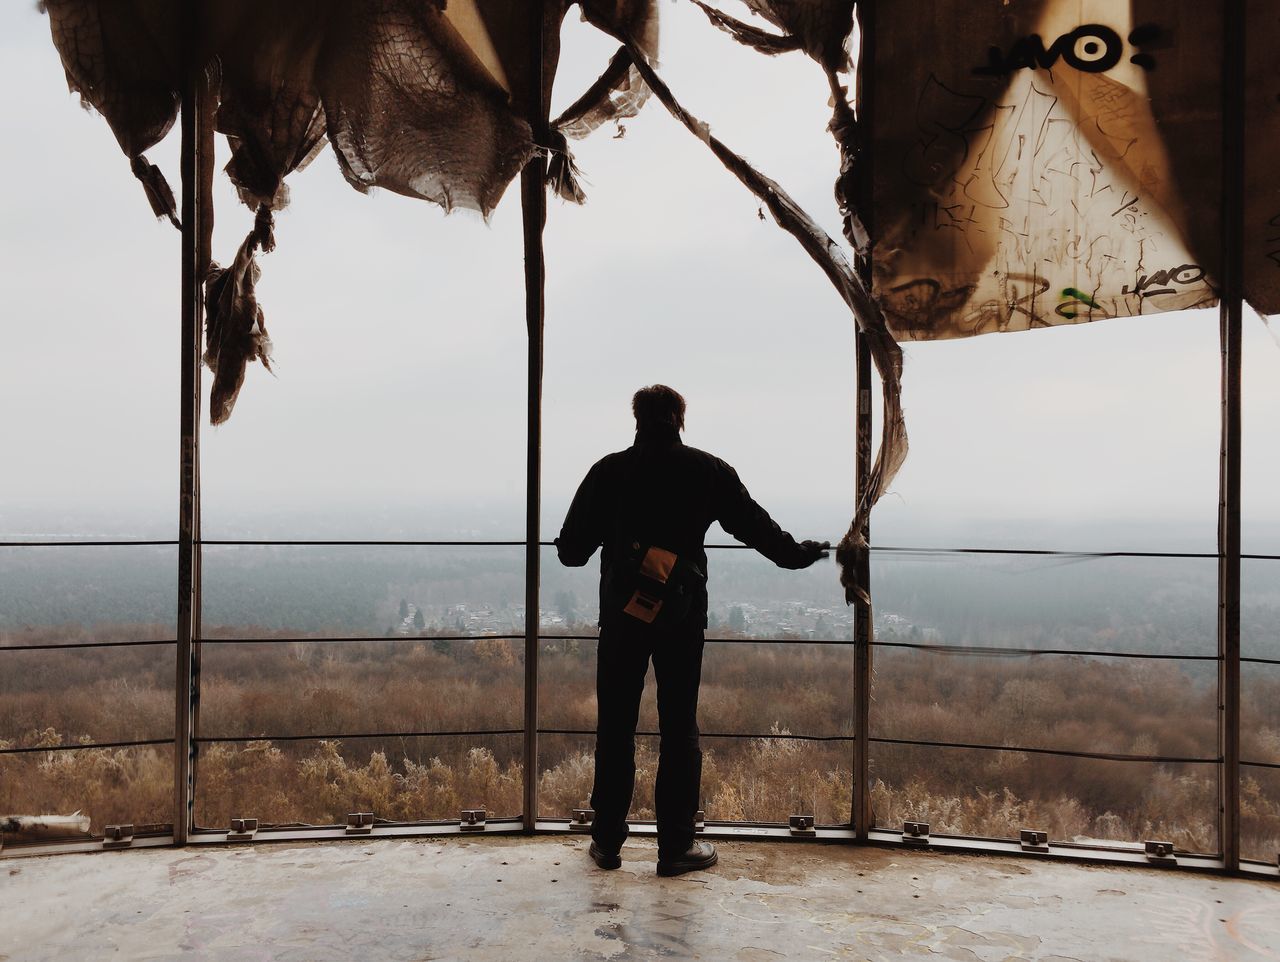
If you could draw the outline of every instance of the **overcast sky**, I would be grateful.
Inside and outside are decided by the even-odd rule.
[[[277,377],[252,366],[230,423],[203,433],[205,535],[306,537],[356,521],[370,536],[439,537],[464,528],[493,537],[523,537],[525,342],[518,187],[512,187],[490,223],[383,192],[364,197],[345,184],[329,151],[292,181],[293,205],[277,218],[278,250],[262,259],[260,295],[276,350]],[[618,139],[610,128],[575,146],[590,198],[580,209],[552,199],[546,238],[548,275],[544,439],[544,537],[553,537],[576,483],[595,459],[630,442],[629,396],[642,383],[669,382],[689,399],[686,440],[733,462],[754,494],[800,537],[839,537],[853,505],[853,321],[823,275],[701,144],[652,102]],[[0,8],[3,321],[0,327],[0,530],[101,529],[123,519],[145,534],[175,530],[178,420],[178,233],[155,220],[106,124],[69,97],[45,19],[27,2]],[[989,525],[1010,543],[1030,529],[1069,532],[1097,522],[1178,523],[1195,550],[1211,550],[1217,499],[1218,352],[1216,312],[1203,311],[908,347],[903,396],[913,451],[875,521],[884,538],[954,522]],[[739,48],[687,4],[664,4],[663,72],[679,96],[724,139],[779,181],[837,237],[831,184],[837,163],[821,71],[800,55],[769,59]],[[1246,326],[1246,546],[1280,518],[1280,349],[1255,317]],[[556,101],[566,105],[598,74],[613,47],[570,14]],[[227,261],[253,220],[218,173],[215,257]],[[177,188],[177,132],[150,154]]]

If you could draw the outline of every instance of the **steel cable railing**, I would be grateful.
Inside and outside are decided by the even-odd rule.
[[[1047,655],[1132,659],[1188,661],[1209,661],[1216,662],[1221,660],[1218,655],[1207,655],[1114,651],[1098,649],[1071,649],[962,645],[937,645],[908,642],[884,642],[872,641],[873,647],[881,648],[919,650],[935,654],[984,657],[1013,657]]]
[[[873,743],[906,746],[1037,754],[1108,761],[1150,763],[1219,764],[1222,759],[1215,757],[1197,757],[1095,752],[1037,747],[948,742],[918,739],[904,739],[870,736],[869,741]],[[784,733],[734,733],[700,732],[700,737],[726,739],[789,740],[822,742],[833,741],[855,741],[856,735],[832,735],[828,736]],[[595,731],[587,729],[561,729],[539,728],[539,734],[582,736],[595,736]],[[660,731],[637,731],[636,737],[660,737]]]
[[[735,637],[731,638],[709,636],[704,639],[705,644],[738,644],[742,645],[759,644],[792,644],[802,646],[852,646],[856,643],[853,639],[806,638],[763,636]],[[598,641],[600,636],[596,634],[569,635],[539,633],[539,639],[549,641]]]
[[[115,648],[131,648],[152,646],[175,645],[176,641],[172,639],[156,639],[152,640],[130,640],[115,642],[85,642],[43,643],[8,645],[0,646],[0,653],[25,651],[92,649]]]
[[[892,553],[928,556],[962,555],[1033,556],[1088,559],[1123,558],[1207,559],[1214,560],[1223,557],[1217,552],[1171,552],[1120,550],[1116,551],[1083,551],[1051,549],[905,546],[877,545],[871,548],[872,553]],[[525,547],[525,540],[423,540],[401,539],[370,540],[336,539],[195,539],[194,544],[202,546],[314,547],[319,546],[416,547]],[[177,540],[100,540],[60,539],[35,541],[20,540],[0,541],[0,548],[43,547],[107,547],[178,546]],[[1241,560],[1280,561],[1280,554],[1241,553]],[[755,550],[744,544],[706,544],[704,548],[718,550]],[[539,548],[555,547],[554,541],[539,541]]]
[[[71,540],[29,541],[0,541],[0,548],[69,547],[106,547],[177,546],[179,542],[174,540]]]
[[[81,742],[54,745],[0,746],[0,756],[10,756],[175,745],[175,739],[170,737]],[[173,646],[177,642],[171,638],[153,639],[129,639],[118,641],[42,642],[0,645],[0,657],[7,653],[121,648],[132,649],[147,647]],[[61,538],[53,539],[0,541],[0,548],[57,548],[72,547],[85,548],[108,547],[175,547],[179,542],[169,539],[97,539]]]
[[[523,640],[524,634],[483,634],[479,635],[405,635],[383,636],[340,636],[265,638],[239,638],[205,637],[201,639],[201,645],[236,645],[241,644],[260,645],[307,643],[332,643],[349,644],[369,642],[386,644],[432,642],[460,642],[490,640]]]
[[[237,743],[287,741],[340,741],[370,739],[417,738],[440,737],[468,737],[522,735],[525,731],[521,728],[437,731],[332,733],[326,734],[266,734],[223,736],[198,736],[193,739],[196,743]]]
[[[164,745],[171,745],[175,743],[175,738],[151,739],[75,744],[65,744],[49,746],[0,747],[0,755],[31,754],[35,753],[125,748],[145,746]]]
[[[884,642],[874,641],[871,646],[878,648],[919,650],[935,654],[982,657],[1004,657],[1044,655],[1182,661],[1203,661],[1216,662],[1222,660],[1216,655],[1114,651],[1102,649],[1044,649],[1010,646],[942,645],[908,642]],[[805,638],[781,636],[709,637],[704,638],[705,644],[779,644],[803,646],[852,646],[857,643],[853,639]],[[598,641],[600,636],[596,634],[569,635],[559,634],[539,634],[540,640],[555,641]],[[1280,664],[1277,660],[1241,658],[1243,660]],[[404,640],[414,640],[408,636]]]
[[[839,742],[854,741],[856,735],[819,735],[793,734],[788,732],[776,733],[765,733],[713,732],[699,731],[700,738],[726,739],[796,741],[829,742]],[[542,734],[566,736],[595,736],[596,732],[591,729],[545,728],[540,727],[537,733]],[[636,731],[636,737],[661,737],[661,733],[656,731]]]
[[[355,546],[386,547],[525,547],[525,541],[479,540],[354,540],[332,539],[306,540],[228,540],[202,539],[194,543],[203,546],[242,546],[259,547],[263,546],[296,547]]]
[[[1048,755],[1107,761],[1151,763],[1190,764],[1220,764],[1222,759],[1218,757],[1196,757],[1096,752],[1038,747],[978,744],[914,739],[904,739],[870,736],[871,743],[939,748]]]

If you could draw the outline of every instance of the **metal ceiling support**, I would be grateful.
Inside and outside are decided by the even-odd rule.
[[[866,841],[873,822],[870,797],[869,726],[872,674],[873,611],[869,600],[854,599],[855,689],[852,821],[857,841]],[[857,212],[868,229],[873,232],[873,194],[872,139],[875,0],[859,0],[857,7],[860,36],[855,93],[858,151],[856,156],[858,193],[854,201]],[[872,460],[872,371],[870,347],[865,336],[859,330],[855,335],[856,371],[856,422],[855,489],[859,504],[869,485]],[[870,597],[870,521],[862,532],[868,546],[855,560],[857,582]],[[871,255],[869,250],[866,256],[857,258],[856,268],[870,290],[872,280]]]
[[[525,578],[523,804],[523,829],[530,834],[536,829],[538,758],[538,644],[540,593],[541,429],[545,273],[543,235],[546,217],[546,155],[540,148],[522,171],[520,183],[523,220],[526,315],[528,337],[527,360],[527,444]],[[544,4],[530,3],[531,16],[537,18],[530,33],[536,44],[530,76],[533,89],[529,98],[535,143],[544,142],[548,116],[543,94]]]
[[[1246,41],[1245,0],[1225,0],[1222,87],[1222,275],[1220,279],[1221,425],[1219,508],[1219,606],[1218,610],[1219,690],[1219,735],[1222,760],[1220,830],[1223,859],[1228,871],[1240,868],[1240,652],[1241,424],[1243,273],[1243,229],[1245,161],[1245,67]]]
[[[199,531],[199,434],[201,371],[200,347],[203,321],[201,272],[202,242],[202,211],[209,193],[202,176],[206,169],[212,172],[211,159],[200,156],[209,149],[204,136],[208,83],[198,57],[199,31],[197,3],[182,3],[181,38],[182,85],[181,94],[181,291],[179,525],[177,622],[175,672],[175,718],[173,839],[179,845],[187,843],[194,804],[196,649],[198,641],[198,595],[200,560]]]

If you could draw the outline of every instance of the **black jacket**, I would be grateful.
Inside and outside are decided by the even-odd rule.
[[[560,561],[567,566],[584,566],[598,547],[603,546],[601,561],[602,583],[620,550],[633,541],[664,547],[707,571],[704,544],[707,528],[716,520],[732,536],[784,568],[803,568],[812,562],[814,556],[774,522],[764,508],[753,500],[730,464],[706,452],[684,445],[674,429],[637,434],[633,447],[608,455],[592,466],[575,495],[556,543]],[[689,620],[706,627],[707,599],[704,587],[689,613]],[[605,610],[602,597],[600,625],[607,628],[627,616]]]

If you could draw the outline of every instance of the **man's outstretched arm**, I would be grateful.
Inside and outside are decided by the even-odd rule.
[[[555,542],[559,559],[563,565],[576,567],[585,565],[603,541],[603,527],[599,505],[599,480],[600,468],[598,464],[592,467],[580,485],[572,501],[559,535]]]
[[[728,534],[762,554],[780,567],[791,569],[802,569],[827,556],[829,542],[804,541],[798,542],[772,519],[766,510],[752,498],[732,467],[721,460],[717,488],[717,519]]]

